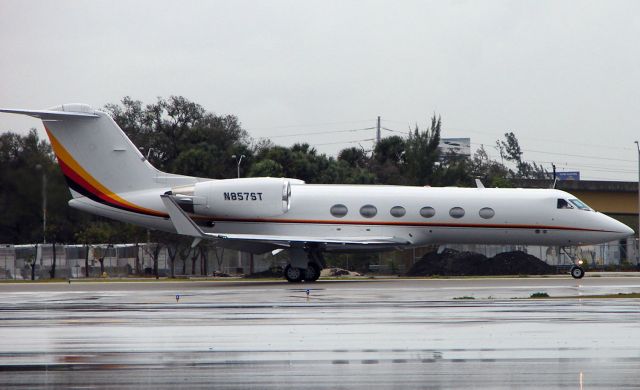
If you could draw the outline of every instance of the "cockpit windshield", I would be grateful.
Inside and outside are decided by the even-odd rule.
[[[577,208],[581,210],[591,211],[592,209],[589,207],[584,203],[578,199],[570,199],[566,200],[566,199],[559,198],[558,200],[557,198],[557,208],[560,209],[572,209]]]
[[[589,211],[591,211],[591,208],[589,207],[584,203],[578,199],[569,199],[569,201],[579,209]]]

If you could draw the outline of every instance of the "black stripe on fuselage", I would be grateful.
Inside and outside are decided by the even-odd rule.
[[[74,180],[66,175],[64,175],[66,181],[69,187],[73,190],[94,201],[103,205],[111,207],[125,211],[143,215],[148,216],[155,216],[155,215],[128,208],[112,202],[108,202],[93,193],[74,181]]]

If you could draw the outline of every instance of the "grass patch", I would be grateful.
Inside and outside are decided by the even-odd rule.
[[[537,292],[530,295],[530,298],[549,298],[549,295],[545,292]]]

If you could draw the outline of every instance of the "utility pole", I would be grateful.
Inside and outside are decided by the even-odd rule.
[[[633,142],[637,145],[636,146],[638,151],[638,175],[639,173],[638,180],[638,218],[639,216],[638,223],[638,229],[636,233],[639,235],[638,237],[637,248],[640,253],[640,250],[640,144],[637,140]],[[636,256],[640,255],[638,252]]]
[[[378,144],[380,142],[381,138],[381,118],[379,115],[377,118],[377,127],[376,140],[376,144]]]
[[[46,188],[47,184],[47,180],[45,172],[43,168],[42,177],[42,190],[43,206],[42,204],[43,212],[43,243],[47,244],[46,243],[46,233],[47,211],[47,192]]]

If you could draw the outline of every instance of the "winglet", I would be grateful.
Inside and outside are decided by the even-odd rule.
[[[202,238],[206,237],[206,235],[198,225],[179,207],[175,199],[169,195],[160,195],[163,202],[173,224],[178,234]]]
[[[481,181],[481,180],[477,178],[475,179],[475,183],[477,187],[477,188],[482,189],[480,188],[485,188],[485,187]]]

